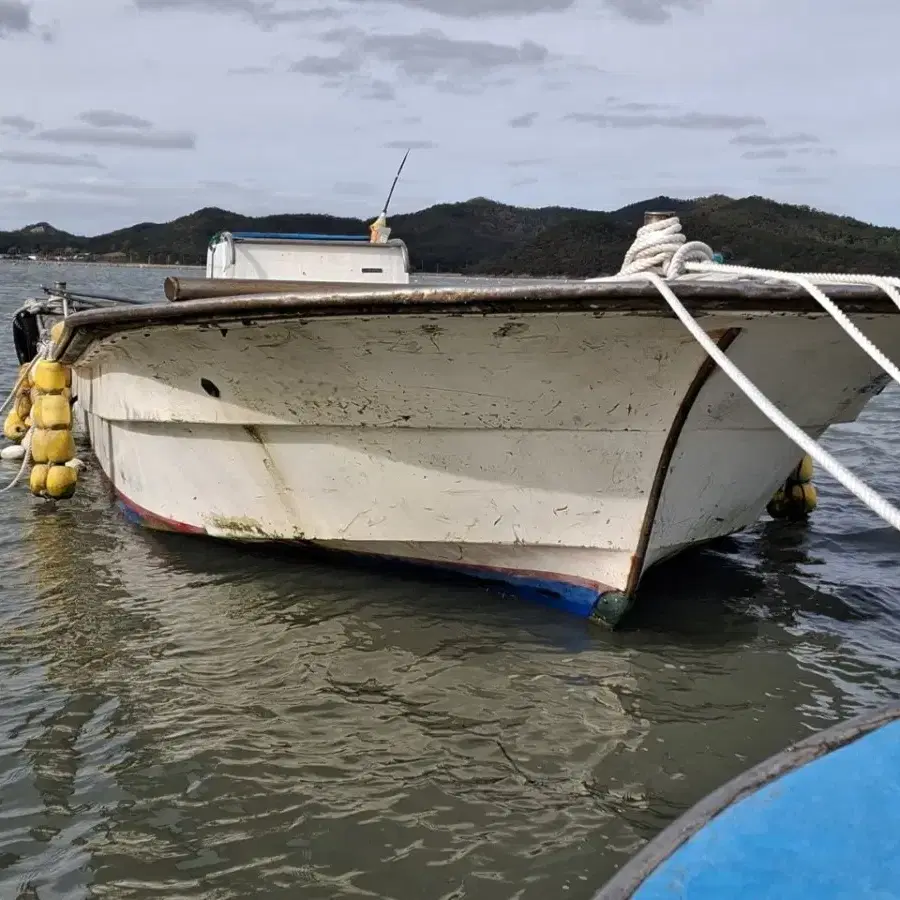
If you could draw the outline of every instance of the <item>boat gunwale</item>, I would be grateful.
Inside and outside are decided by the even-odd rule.
[[[488,315],[572,312],[650,315],[673,318],[674,313],[652,284],[642,282],[610,281],[421,287],[413,285],[366,287],[347,285],[309,293],[266,293],[109,307],[75,312],[65,319],[65,327],[56,350],[56,359],[74,363],[90,343],[118,332],[177,325],[219,326],[225,323],[290,320],[320,317],[408,315]],[[691,314],[827,315],[815,299],[800,286],[749,281],[716,282],[686,281],[672,283],[671,288]],[[829,285],[827,294],[849,314],[898,315],[900,310],[886,294],[874,285]]]
[[[734,805],[787,775],[867,736],[882,727],[900,720],[900,703],[893,703],[836,724],[799,741],[737,776],[709,794],[680,816],[649,842],[633,857],[593,896],[592,900],[631,900],[659,868],[714,819]]]

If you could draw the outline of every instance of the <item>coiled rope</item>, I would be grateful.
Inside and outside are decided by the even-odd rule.
[[[714,262],[712,249],[700,241],[687,241],[678,218],[673,216],[642,226],[617,275],[588,279],[593,282],[629,280],[649,282],[655,287],[678,318],[707,353],[764,416],[842,485],[888,524],[900,531],[900,510],[859,479],[773,404],[739,368],[729,359],[689,313],[666,282],[694,274],[753,278],[777,281],[800,285],[828,312],[854,341],[896,381],[900,384],[900,371],[849,319],[816,285],[837,283],[874,285],[884,291],[900,309],[900,279],[866,275],[799,274],[741,266],[732,266]]]

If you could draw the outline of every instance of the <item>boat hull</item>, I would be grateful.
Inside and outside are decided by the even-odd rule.
[[[900,705],[858,717],[819,733],[763,763],[714,792],[678,819],[617,873],[593,900],[718,900],[722,898],[776,898],[780,900],[835,900],[852,897],[861,900],[900,897],[900,813],[896,802],[897,774],[900,769]]]
[[[801,455],[709,360],[676,319],[585,311],[483,315],[358,315],[231,323],[226,327],[161,324],[95,339],[75,362],[75,392],[96,456],[123,503],[144,523],[233,540],[291,541],[388,560],[412,562],[489,579],[569,610],[614,623],[624,613],[644,572],[657,561],[752,524]],[[836,422],[851,421],[885,382],[876,366],[826,316],[716,315],[704,317],[705,328],[782,410],[814,437]],[[900,316],[855,317],[890,356],[900,350]]]

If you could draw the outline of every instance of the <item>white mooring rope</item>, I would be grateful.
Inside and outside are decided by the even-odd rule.
[[[22,439],[22,445],[24,453],[20,467],[16,475],[8,485],[0,490],[0,494],[5,493],[11,490],[18,484],[25,472],[31,459],[31,446],[34,427],[30,427]]]
[[[715,263],[711,248],[702,242],[687,241],[678,218],[674,216],[650,223],[640,228],[618,275],[589,279],[593,282],[629,280],[651,282],[679,319],[707,353],[757,408],[778,428],[826,471],[886,522],[900,531],[900,511],[846,468],[777,408],[727,356],[706,333],[679,300],[664,279],[672,280],[685,277],[690,273],[774,280],[800,285],[828,312],[853,341],[899,383],[900,371],[849,319],[816,285],[837,283],[874,285],[881,288],[900,309],[900,279],[866,275],[786,273],[778,271]]]
[[[20,374],[14,386],[0,407],[0,415],[4,412],[11,401],[15,398],[17,393],[27,378],[30,377],[38,361],[46,357],[47,353],[47,348],[42,346],[38,351],[26,370]]]

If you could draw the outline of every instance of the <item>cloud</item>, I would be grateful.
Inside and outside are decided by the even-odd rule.
[[[269,29],[283,24],[313,20],[339,19],[340,14],[333,9],[321,7],[310,8],[304,7],[285,6],[273,0],[133,0],[135,8],[143,12],[160,12],[169,11],[243,15],[262,28]]]
[[[776,167],[775,171],[779,173],[790,174],[796,174],[806,172],[805,168],[797,165],[790,164],[788,165],[781,165]]]
[[[333,9],[324,7],[316,8],[279,10],[272,4],[259,4],[253,19],[264,28],[270,28],[277,25],[295,22],[302,22],[316,20],[331,20],[340,18],[340,13]]]
[[[375,191],[374,186],[370,184],[356,181],[339,181],[334,184],[332,190],[338,194],[353,196],[371,196]]]
[[[511,118],[508,122],[509,126],[513,128],[528,128],[532,126],[538,117],[538,112],[530,112]]]
[[[628,101],[624,101],[617,97],[612,96],[607,98],[606,104],[621,112],[640,113],[660,111],[672,108],[671,104],[667,104],[654,102]]]
[[[270,74],[272,70],[269,66],[253,65],[244,66],[235,68],[231,68],[227,70],[227,75],[263,75]]]
[[[738,134],[729,141],[734,145],[755,148],[741,154],[742,158],[754,160],[763,160],[784,159],[791,155],[824,156],[832,156],[836,154],[833,149],[817,146],[821,140],[815,135],[803,132],[797,132],[778,135],[755,133]]]
[[[130,200],[134,198],[134,191],[127,185],[115,182],[99,181],[85,179],[73,182],[69,181],[42,181],[34,184],[33,189],[38,192],[58,196],[103,197]]]
[[[767,148],[769,149],[752,150],[742,153],[741,157],[745,159],[756,160],[762,160],[783,159],[789,157],[789,151],[778,148]]]
[[[74,156],[52,153],[17,151],[0,151],[0,162],[25,165],[48,166],[80,167],[85,168],[102,169],[106,167],[93,156]]]
[[[538,69],[551,58],[546,47],[529,40],[516,45],[501,44],[484,40],[452,39],[440,30],[429,29],[407,34],[373,34],[357,28],[340,28],[327,32],[322,36],[325,41],[344,45],[345,49],[341,55],[351,59],[366,58],[395,66],[400,73],[417,82],[441,82],[450,86],[454,82],[475,80],[482,85],[485,77],[509,70]]]
[[[59,144],[78,144],[92,146],[104,146],[126,148],[189,150],[195,149],[196,139],[193,133],[182,131],[150,131],[116,130],[108,128],[93,128],[76,126],[45,130],[38,133],[34,139]]]
[[[635,114],[611,113],[571,113],[564,116],[565,120],[607,128],[637,129],[657,127],[687,130],[738,130],[743,128],[766,125],[762,117],[712,113],[689,112],[691,113],[671,114],[639,113]]]
[[[547,76],[558,76],[561,72],[597,75],[600,70],[569,57],[552,54],[546,46],[529,39],[510,44],[487,40],[454,37],[434,28],[405,33],[379,33],[353,26],[329,29],[318,37],[336,48],[336,54],[327,56],[315,55],[303,57],[290,65],[291,72],[322,77],[326,87],[353,89],[357,95],[367,99],[395,99],[396,87],[380,75],[388,66],[390,74],[420,86],[431,86],[445,93],[472,96],[493,88],[513,86],[524,77],[535,75],[533,87],[537,90],[542,78],[546,86]],[[393,2],[393,0],[373,0],[373,2]]]
[[[622,17],[635,23],[643,25],[660,25],[670,21],[674,10],[681,10],[690,12],[702,9],[707,0],[604,0],[605,6]]]
[[[504,17],[517,18],[530,15],[567,12],[576,8],[576,0],[379,0],[383,3],[390,3],[428,12],[449,18],[478,19],[489,17]],[[707,0],[602,0],[602,5],[617,15],[638,24],[662,24],[670,20],[674,10],[695,11],[701,9]],[[370,5],[377,0],[354,0],[358,4]]]
[[[533,185],[538,183],[539,179],[535,177],[528,177],[512,181],[510,185],[512,187],[520,187]]]
[[[805,175],[790,175],[786,176],[767,176],[760,179],[762,183],[775,186],[790,185],[806,185],[823,184],[827,183],[827,179],[821,176]]]
[[[361,61],[346,54],[335,56],[307,56],[288,65],[288,72],[319,78],[325,87],[338,88],[367,100],[390,101],[396,99],[396,92],[392,84],[382,79],[369,77],[361,73]]]
[[[35,190],[56,195],[76,196],[94,198],[114,198],[129,202],[151,198],[157,195],[173,192],[180,194],[213,192],[220,197],[224,195],[244,199],[258,192],[258,188],[219,180],[203,180],[193,183],[189,187],[154,184],[145,185],[131,184],[117,180],[101,179],[95,176],[90,176],[73,181],[42,181],[33,185]]]
[[[0,129],[14,131],[23,134],[33,131],[37,128],[37,123],[29,119],[19,115],[13,115],[9,116],[0,116]]]
[[[785,146],[799,146],[819,143],[820,139],[814,135],[800,132],[791,134],[779,135],[755,134],[743,134],[735,136],[731,141],[732,144],[750,146],[764,147]]]
[[[99,128],[131,128],[141,130],[148,130],[153,128],[153,123],[145,119],[128,114],[109,110],[89,110],[79,115],[78,119],[88,125]]]
[[[367,81],[360,91],[360,95],[365,99],[381,101],[391,101],[396,99],[396,91],[390,83],[377,79]],[[421,118],[416,120],[420,122]]]
[[[334,77],[358,73],[360,66],[360,61],[351,57],[342,55],[326,57],[320,56],[308,56],[290,64],[289,71],[294,73]]]
[[[381,0],[415,9],[422,10],[446,17],[463,18],[506,17],[517,17],[542,13],[555,13],[567,11],[574,7],[576,0]],[[356,3],[370,5],[377,0],[355,0]]]
[[[259,25],[268,28],[285,23],[309,20],[338,18],[341,14],[332,8],[323,6],[316,7],[302,6],[277,0],[133,0],[135,7],[142,11],[188,11],[244,15]],[[375,4],[400,6],[448,18],[463,19],[505,18],[518,18],[531,15],[561,13],[574,10],[578,0],[346,0],[355,6],[371,8]],[[705,6],[706,0],[601,0],[602,5],[617,16],[638,24],[660,24],[670,21],[675,10],[696,11]]]
[[[396,140],[381,144],[384,149],[404,150],[408,149],[413,150],[418,150],[435,149],[438,145],[433,142],[425,140],[413,140],[409,141]]]
[[[734,4],[694,0],[95,0],[0,0],[7,39],[0,39],[0,67],[9,71],[0,117],[0,150],[44,153],[0,162],[0,188],[29,191],[27,203],[0,202],[0,226],[43,219],[81,231],[107,230],[142,220],[170,218],[208,204],[248,214],[317,210],[352,216],[379,199],[409,143],[420,187],[403,177],[395,199],[397,214],[427,202],[449,202],[478,193],[521,204],[613,209],[649,196],[718,191],[735,197],[759,193],[887,223],[900,222],[900,213],[886,190],[900,123],[883,114],[884,97],[866,86],[889,83],[895,1],[860,0],[868,41],[846,42],[847,2],[824,0],[816,6],[816,34],[810,39],[810,20],[784,0]],[[105,183],[66,199],[33,190],[43,181],[75,182],[85,177]],[[840,57],[842,77],[829,84],[827,101],[817,102],[816,79],[798,78]],[[208,174],[256,185],[239,197],[230,188],[194,188]],[[371,198],[333,190],[334,184],[355,180],[379,183],[389,179]],[[782,186],[792,176],[825,176],[826,186]],[[40,42],[41,29],[58,20],[59,39],[49,49]],[[138,103],[127,96],[135,82],[153,86],[149,101]],[[197,149],[139,149],[147,144],[172,144],[168,133],[188,132],[174,142]],[[308,178],[297,177],[295,156],[302,144]],[[360,168],[361,153],[376,167],[376,178]],[[740,40],[734,39],[734,6],[740,6]],[[198,95],[184,89],[199,78],[207,88]],[[18,9],[17,31],[9,31],[8,10]],[[763,178],[781,177],[777,187],[767,188]],[[102,34],[102,54],[89,41]],[[752,98],[734,88],[752,84]],[[302,115],[281,115],[301,104]],[[807,171],[779,171],[792,163]],[[594,169],[607,177],[584,179]],[[228,70],[253,77],[225,77]]]
[[[33,25],[30,6],[20,0],[0,0],[0,39],[13,34],[30,32]]]

